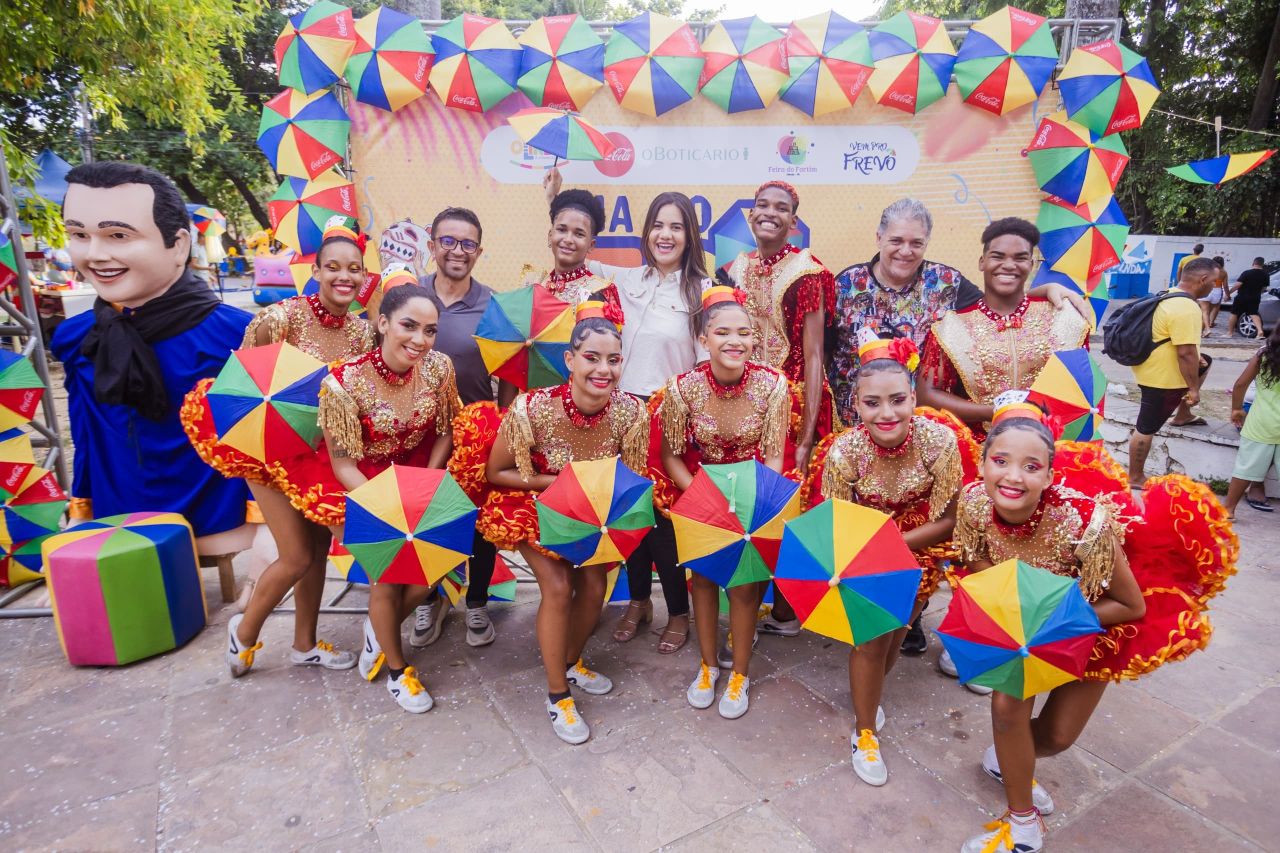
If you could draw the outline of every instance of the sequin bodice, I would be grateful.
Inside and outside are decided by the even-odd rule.
[[[255,346],[259,330],[265,327],[271,343],[285,342],[326,363],[342,362],[367,352],[374,345],[371,325],[363,318],[348,314],[342,317],[340,325],[335,326],[322,323],[305,296],[290,297],[266,308],[257,314],[246,330],[242,346]]]

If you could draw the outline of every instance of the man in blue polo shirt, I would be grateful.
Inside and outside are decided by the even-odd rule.
[[[434,349],[449,355],[454,365],[459,394],[464,404],[495,399],[493,384],[473,335],[492,295],[491,289],[472,278],[471,272],[482,253],[482,227],[475,213],[466,208],[450,207],[437,214],[431,226],[432,237],[428,244],[437,271],[420,279],[420,284],[429,291],[439,313],[440,321]],[[473,541],[466,601],[467,643],[472,646],[482,646],[493,642],[495,633],[487,611],[488,590],[497,556],[495,547],[477,532]],[[422,647],[438,639],[449,604],[447,597],[435,593],[433,599],[418,608],[410,640],[411,646]]]

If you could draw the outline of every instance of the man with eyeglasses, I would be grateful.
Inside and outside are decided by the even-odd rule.
[[[449,355],[454,365],[458,392],[464,404],[494,400],[493,385],[473,335],[493,293],[491,289],[475,280],[470,273],[483,253],[481,224],[474,211],[459,207],[448,207],[435,216],[428,246],[437,271],[419,279],[437,307],[440,319],[434,349]],[[466,618],[468,645],[483,646],[493,642],[495,633],[487,611],[488,591],[497,554],[494,546],[477,533],[474,538],[470,563]],[[438,639],[450,603],[447,597],[434,592],[432,598],[417,609],[410,645],[424,648]]]

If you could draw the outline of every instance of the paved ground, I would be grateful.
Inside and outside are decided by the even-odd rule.
[[[884,744],[891,782],[875,790],[857,781],[848,765],[849,698],[842,649],[820,638],[762,639],[753,669],[752,711],[736,722],[688,708],[682,693],[697,664],[691,646],[672,658],[656,655],[650,635],[621,646],[607,638],[614,609],[588,650],[590,661],[617,680],[615,693],[580,702],[595,734],[587,745],[573,748],[556,741],[542,715],[543,683],[533,637],[536,587],[521,585],[519,604],[495,607],[499,641],[486,649],[468,649],[456,614],[439,644],[413,656],[438,704],[421,718],[399,712],[381,685],[365,685],[353,674],[287,668],[288,616],[271,619],[255,673],[233,683],[220,656],[230,607],[214,603],[210,628],[180,652],[121,669],[77,670],[64,664],[51,620],[0,620],[0,731],[0,846],[8,850],[283,849],[646,850],[666,845],[691,850],[737,850],[748,845],[780,850],[953,850],[1002,804],[1001,790],[980,773],[977,761],[990,736],[987,703],[935,672],[936,641],[924,660],[903,660],[887,687]],[[1059,802],[1050,824],[1052,850],[1254,850],[1280,846],[1280,816],[1271,803],[1280,779],[1280,650],[1272,630],[1280,573],[1271,555],[1280,547],[1280,524],[1245,507],[1239,527],[1246,556],[1214,610],[1216,636],[1210,649],[1134,684],[1112,688],[1079,744],[1037,771]],[[327,634],[351,648],[358,640],[359,616],[325,616]],[[934,599],[933,625],[946,605],[942,593]],[[208,574],[205,593],[216,602],[216,580]]]

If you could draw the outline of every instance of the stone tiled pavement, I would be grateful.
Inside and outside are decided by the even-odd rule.
[[[697,664],[691,646],[674,657],[659,657],[649,634],[621,647],[608,638],[611,610],[588,649],[590,661],[617,680],[615,693],[580,701],[594,738],[577,749],[556,741],[542,714],[543,685],[532,630],[536,604],[495,607],[498,643],[485,649],[468,649],[456,614],[439,644],[413,656],[438,704],[421,718],[401,713],[381,685],[365,685],[353,674],[288,668],[289,618],[273,617],[253,675],[233,683],[220,656],[229,606],[216,605],[210,628],[178,653],[117,670],[74,670],[63,662],[51,620],[0,620],[0,848],[8,850],[281,849],[336,850],[646,850],[666,845],[683,850],[736,850],[748,845],[777,850],[952,850],[1002,806],[1001,792],[977,767],[990,733],[986,702],[936,673],[937,642],[923,660],[902,660],[886,688],[884,748],[892,779],[882,790],[861,785],[848,766],[849,699],[843,650],[820,638],[762,639],[753,669],[752,710],[733,723],[688,707],[682,693]],[[1111,688],[1077,747],[1040,765],[1037,776],[1055,795],[1059,810],[1049,819],[1051,850],[1253,850],[1280,847],[1280,813],[1272,801],[1280,782],[1280,654],[1274,626],[1280,587],[1280,524],[1244,506],[1238,530],[1245,546],[1241,570],[1214,606],[1215,640],[1207,651],[1134,684]],[[325,616],[326,633],[349,648],[359,642],[358,616]],[[946,603],[940,593],[930,614],[935,625]],[[216,602],[216,581],[208,575],[205,589]]]

